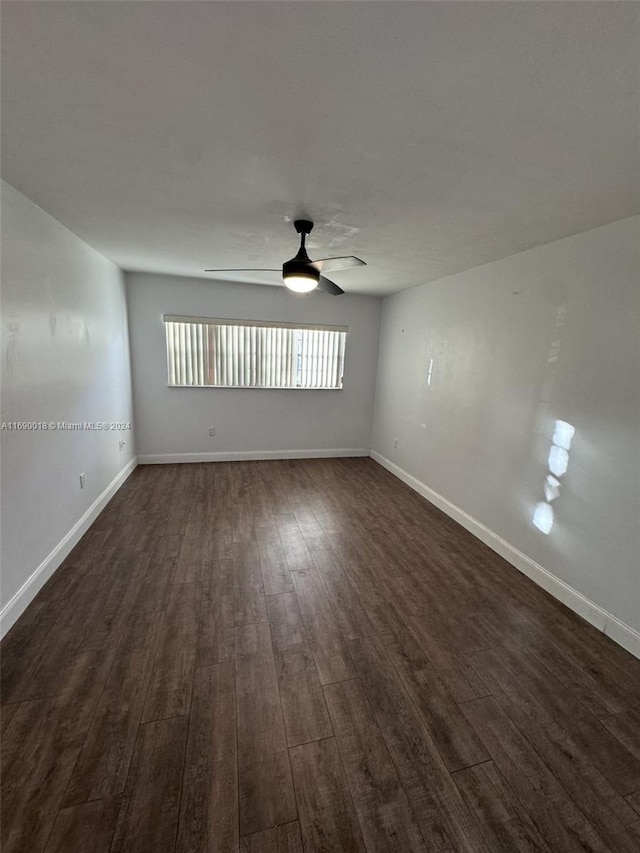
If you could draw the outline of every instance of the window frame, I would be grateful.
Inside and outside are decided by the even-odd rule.
[[[167,388],[209,388],[219,390],[254,390],[339,391],[344,390],[344,382],[347,336],[350,332],[350,326],[333,324],[315,324],[283,321],[257,320],[234,318],[216,318],[185,315],[163,314],[162,321],[164,326],[167,381]],[[284,329],[299,332],[311,331],[334,332],[344,335],[339,344],[341,349],[340,358],[340,385],[291,385],[243,384],[183,383],[171,382],[170,344],[167,323],[176,323],[203,326],[230,326],[243,329],[252,328]],[[300,350],[296,347],[295,353],[291,354],[293,370],[297,372],[297,364],[301,356]]]

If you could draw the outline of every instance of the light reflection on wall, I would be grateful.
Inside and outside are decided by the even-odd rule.
[[[554,520],[554,513],[550,504],[545,502],[540,502],[535,509],[532,520],[534,525],[543,533],[548,534],[553,526]]]
[[[544,489],[546,502],[550,502],[554,500],[559,496],[560,486],[560,482],[553,475],[548,475],[545,481]]]
[[[556,420],[548,462],[549,473],[546,477],[544,485],[545,501],[541,502],[536,505],[532,519],[532,523],[544,534],[549,534],[554,524],[554,513],[551,503],[559,497],[561,483],[558,478],[566,473],[569,461],[569,452],[575,429],[571,424],[561,420]]]
[[[568,465],[568,454],[566,450],[554,444],[550,450],[548,461],[548,467],[551,472],[558,477],[562,476],[566,472]]]
[[[428,370],[427,380],[426,382],[427,386],[431,385],[432,376],[434,359],[430,358]]]

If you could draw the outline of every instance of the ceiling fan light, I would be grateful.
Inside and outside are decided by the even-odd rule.
[[[291,290],[298,293],[306,293],[316,288],[320,275],[319,271],[312,265],[302,246],[297,256],[283,264],[283,283]]]
[[[284,275],[283,278],[284,284],[291,290],[298,293],[306,293],[316,288],[317,284],[317,279],[312,276],[305,275],[298,273],[294,273],[292,274]]]

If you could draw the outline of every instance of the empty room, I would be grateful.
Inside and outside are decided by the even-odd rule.
[[[632,2],[406,2],[402,0],[1,0],[1,302],[0,849],[5,853],[499,853],[640,852],[640,344],[639,5]]]

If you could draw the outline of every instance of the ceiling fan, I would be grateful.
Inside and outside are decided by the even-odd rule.
[[[332,295],[340,295],[345,292],[332,281],[325,277],[322,273],[337,271],[365,265],[364,261],[354,256],[328,258],[312,261],[307,254],[305,247],[305,238],[313,228],[313,222],[301,219],[293,221],[294,226],[297,233],[301,235],[301,245],[295,257],[283,264],[282,269],[283,283],[290,289],[299,293],[307,293],[317,288]],[[204,272],[259,272],[268,271],[279,272],[279,269],[257,269],[208,269]]]

